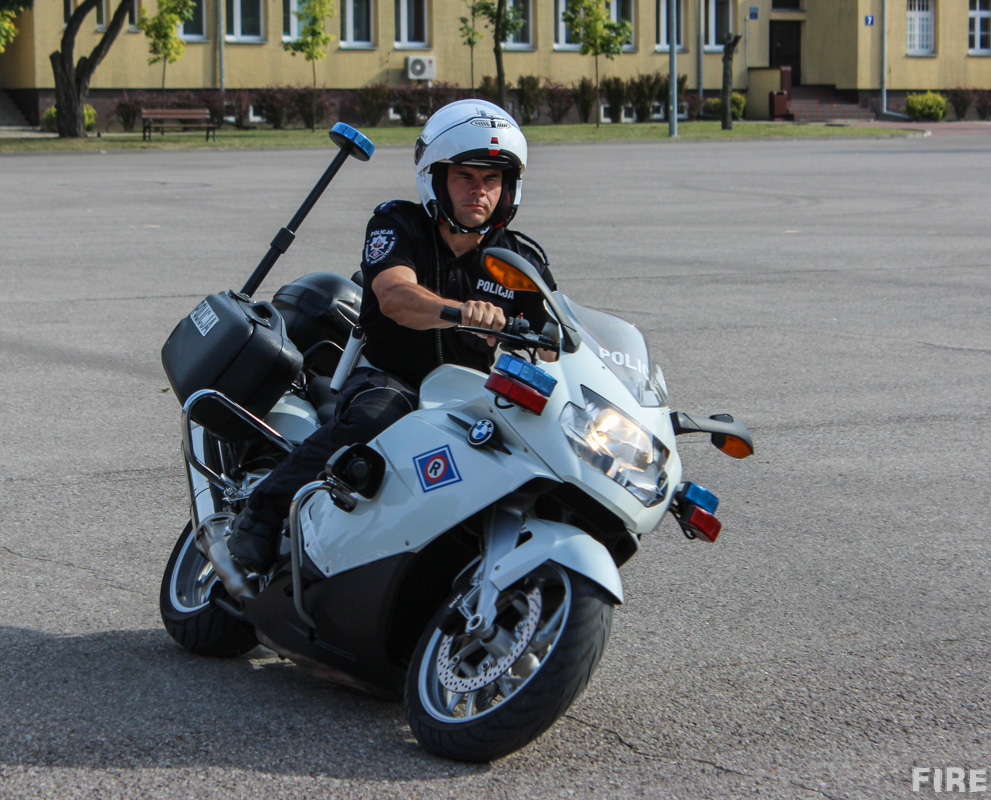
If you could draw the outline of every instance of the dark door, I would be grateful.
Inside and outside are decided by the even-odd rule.
[[[794,21],[770,21],[770,67],[790,66],[792,70],[792,85],[800,85],[801,81],[800,69],[801,59],[801,37],[802,23]]]

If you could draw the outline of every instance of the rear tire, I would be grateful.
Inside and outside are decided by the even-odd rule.
[[[463,761],[486,762],[517,751],[548,729],[583,691],[599,661],[609,637],[612,615],[612,602],[601,588],[582,575],[548,563],[499,595],[496,639],[503,641],[502,657],[466,633],[464,620],[459,613],[455,631],[447,621],[450,613],[445,603],[423,634],[408,671],[406,687],[406,714],[413,733],[424,748],[439,756]]]
[[[224,658],[237,657],[255,648],[258,644],[253,627],[235,618],[210,600],[214,592],[224,591],[212,566],[195,547],[191,523],[187,523],[169,559],[162,581],[160,593],[160,610],[165,627],[171,636],[186,649],[202,655]]]

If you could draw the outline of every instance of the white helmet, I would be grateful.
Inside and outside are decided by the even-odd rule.
[[[423,205],[433,220],[445,219],[454,233],[484,233],[491,228],[508,224],[516,213],[521,199],[522,177],[527,161],[527,141],[512,116],[494,104],[481,100],[472,99],[453,102],[436,111],[426,123],[415,145],[414,159],[419,195]],[[484,225],[476,228],[466,228],[455,219],[447,189],[447,167],[451,164],[464,164],[469,166],[496,167],[504,171],[503,190],[498,207]]]

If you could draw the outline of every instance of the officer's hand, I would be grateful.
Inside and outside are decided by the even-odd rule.
[[[501,308],[485,301],[468,301],[460,306],[461,316],[461,324],[470,327],[477,327],[500,331],[506,326],[506,318]],[[496,342],[495,337],[484,337],[490,346],[494,346]]]

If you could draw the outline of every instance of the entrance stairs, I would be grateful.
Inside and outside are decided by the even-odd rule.
[[[790,112],[794,122],[832,122],[855,121],[872,121],[876,119],[876,115],[871,109],[863,108],[855,101],[851,100],[847,94],[839,91],[832,86],[794,86],[792,90],[792,96],[790,104]]]
[[[4,91],[0,89],[0,129],[11,130],[18,130],[22,129],[33,130],[8,94]]]

